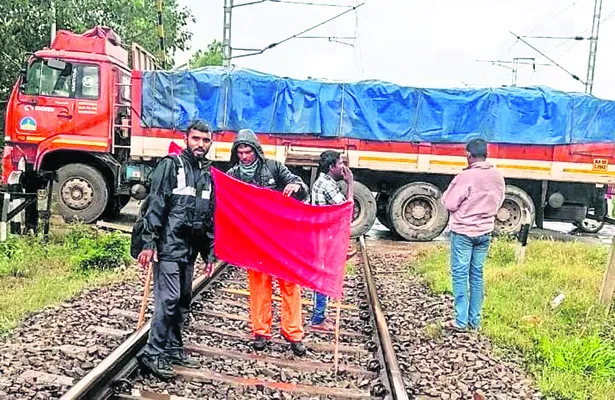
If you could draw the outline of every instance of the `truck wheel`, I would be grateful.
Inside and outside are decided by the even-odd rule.
[[[393,194],[389,203],[389,216],[393,230],[400,236],[409,241],[429,241],[440,235],[447,225],[449,218],[449,214],[442,203],[441,199],[442,193],[437,187],[431,184],[423,182],[412,182],[401,187]]]
[[[531,197],[522,189],[518,187],[510,185],[506,185],[504,202],[496,214],[495,225],[495,230],[496,234],[511,235],[517,234],[525,222],[526,215],[530,213],[530,228],[534,225],[535,217],[536,216],[534,203]]]
[[[356,238],[368,232],[375,222],[377,209],[376,205],[376,201],[369,188],[360,182],[354,180],[353,184],[354,202],[353,217],[351,225],[351,237]],[[346,193],[346,183],[342,180],[339,184],[344,194]]]
[[[577,228],[583,232],[593,234],[597,233],[604,227],[605,221],[599,221],[601,222],[589,218],[587,218],[580,222],[575,222],[574,224]]]
[[[379,193],[376,199],[377,203],[377,217],[381,224],[390,230],[392,230],[388,210],[388,206],[390,198],[390,194]]]
[[[58,170],[58,183],[56,187],[60,213],[67,222],[78,220],[87,223],[92,223],[100,217],[107,206],[109,198],[109,190],[106,181],[100,172],[94,168],[85,164],[76,163],[64,166]]]
[[[593,234],[597,233],[604,227],[605,223],[604,221],[598,221],[594,219],[590,218],[586,218],[579,222],[572,223],[581,231],[587,233]],[[588,213],[588,215],[595,216],[596,214],[596,208],[591,208]],[[606,198],[604,200],[604,209],[607,210],[607,217],[608,215],[608,202]]]

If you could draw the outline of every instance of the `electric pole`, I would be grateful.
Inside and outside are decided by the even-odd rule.
[[[165,46],[165,40],[163,20],[163,0],[156,0],[157,14],[158,19],[157,24],[157,33],[159,40],[159,46],[160,54],[162,62],[162,68],[166,70],[167,68],[167,60]]]
[[[590,47],[587,71],[587,76],[585,86],[585,92],[591,94],[592,94],[597,51],[598,38],[600,22],[600,18],[602,5],[602,0],[595,0],[594,14],[593,18],[592,29],[590,40]]]
[[[56,35],[56,17],[55,0],[50,0],[51,25],[50,32],[51,44],[54,40]]]
[[[223,35],[223,47],[222,51],[223,55],[223,66],[227,67],[230,66],[230,62],[232,57],[231,36],[231,23],[233,4],[233,0],[224,0],[224,12]]]

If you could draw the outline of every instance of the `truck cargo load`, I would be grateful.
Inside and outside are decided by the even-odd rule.
[[[143,124],[153,128],[184,130],[193,118],[205,118],[219,131],[237,131],[243,128],[250,128],[258,132],[274,134],[304,134],[326,138],[349,138],[377,141],[450,143],[464,143],[477,136],[494,143],[552,145],[610,142],[615,138],[615,101],[603,100],[584,93],[566,93],[546,87],[512,87],[477,89],[430,89],[406,87],[380,81],[336,82],[290,79],[240,68],[207,67],[198,70],[179,72],[147,71],[143,73],[142,96]]]

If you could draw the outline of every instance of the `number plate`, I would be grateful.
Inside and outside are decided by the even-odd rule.
[[[608,159],[604,159],[600,158],[598,159],[594,159],[593,162],[593,170],[596,171],[607,171],[608,169]]]

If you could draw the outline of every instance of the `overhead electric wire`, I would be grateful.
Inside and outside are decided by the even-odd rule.
[[[567,6],[556,13],[544,21],[527,32],[527,34],[531,34],[551,21],[569,9],[575,6],[578,1],[579,0],[575,0]],[[519,40],[517,39],[508,49],[497,57],[495,58],[499,59],[503,58],[507,54],[518,44]],[[491,65],[489,65],[480,73],[479,78],[484,76],[491,67]]]
[[[349,5],[347,5],[324,3],[313,2],[303,1],[281,0],[264,0],[266,1],[278,3],[294,4],[299,5],[320,6],[327,7],[348,8],[353,7]]]
[[[510,31],[511,34],[517,37],[517,39],[521,41],[534,50],[547,59],[556,66],[562,70],[567,73],[574,79],[584,84],[585,84],[578,76],[572,73],[544,53],[518,35]]]
[[[351,8],[309,28],[306,29],[298,33],[288,37],[280,41],[272,43],[264,48],[255,51],[247,54],[242,54],[231,57],[233,58],[239,58],[257,55],[261,54],[268,50],[278,46],[288,41],[296,38],[319,27],[324,25],[364,5],[366,3],[362,3],[355,6],[351,6]]]

